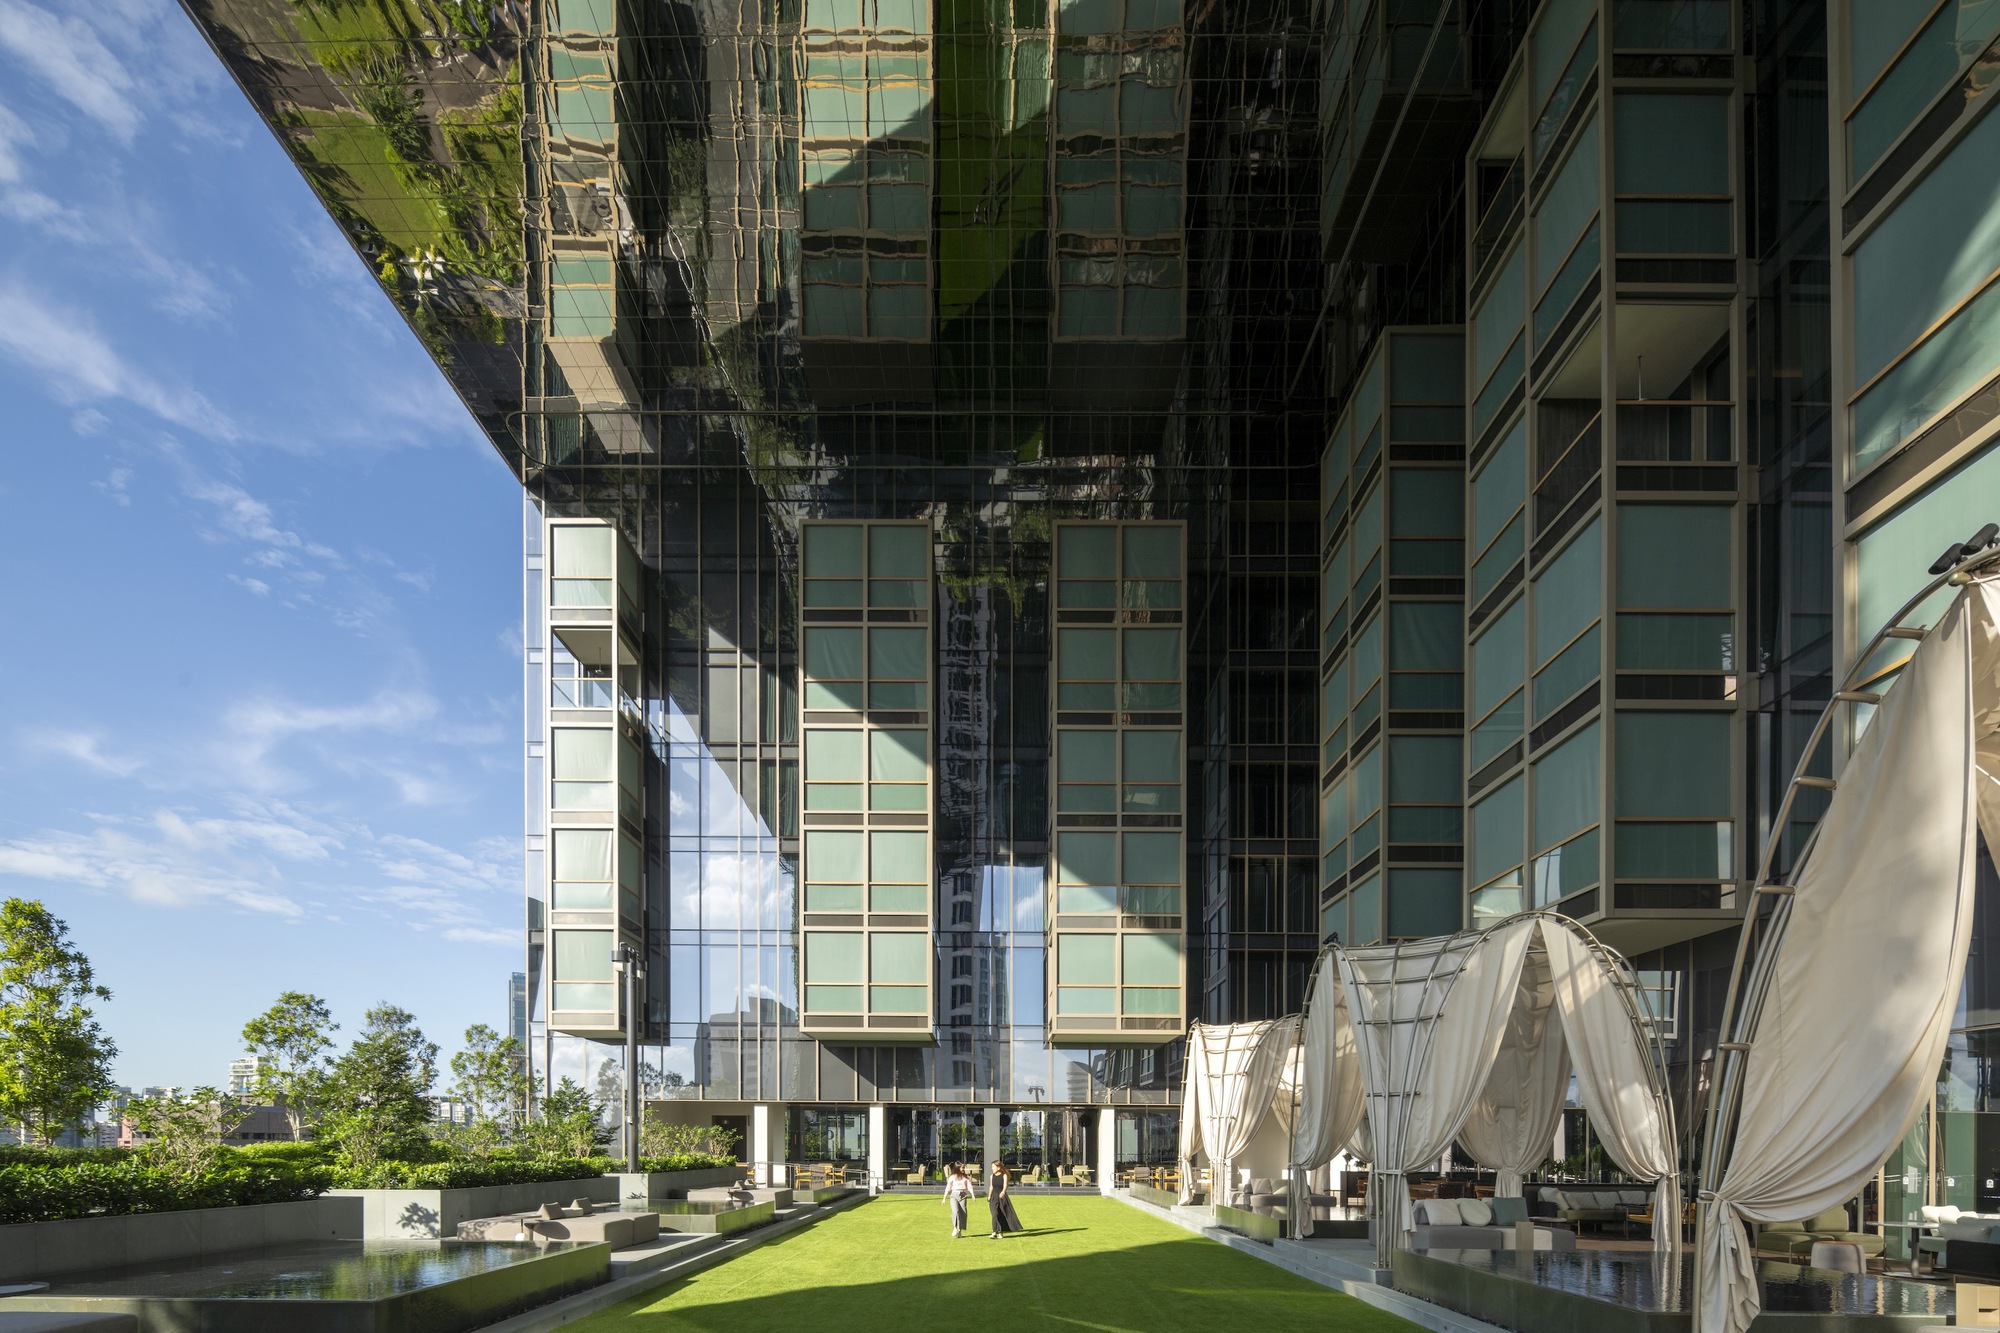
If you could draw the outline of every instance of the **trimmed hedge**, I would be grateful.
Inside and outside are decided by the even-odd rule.
[[[606,1173],[601,1162],[593,1159],[495,1158],[423,1163],[383,1161],[370,1168],[336,1167],[332,1174],[335,1189],[451,1189],[597,1178]]]
[[[164,1171],[128,1156],[117,1160],[80,1160],[66,1166],[0,1165],[0,1223],[37,1222],[98,1215],[129,1214],[306,1200],[317,1196],[332,1186],[332,1171],[324,1166],[300,1166],[284,1163],[240,1162],[192,1181],[177,1180]]]
[[[722,1154],[686,1153],[659,1157],[643,1157],[640,1164],[645,1171],[654,1173],[687,1171],[733,1167],[739,1164],[734,1156]]]

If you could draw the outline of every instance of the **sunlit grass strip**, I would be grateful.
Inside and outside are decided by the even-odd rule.
[[[588,1333],[632,1333],[652,1329],[729,1333],[799,1328],[817,1333],[1006,1330],[1039,1327],[1120,1333],[1244,1329],[1258,1333],[1413,1330],[1415,1325],[1111,1200],[1027,1195],[1015,1199],[1026,1232],[998,1241],[987,1238],[985,1201],[974,1200],[967,1237],[951,1239],[948,1213],[935,1196],[890,1195],[831,1216],[813,1227],[570,1326]]]

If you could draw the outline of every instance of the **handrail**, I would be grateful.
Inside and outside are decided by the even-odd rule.
[[[1773,881],[1769,874],[1800,789],[1828,790],[1826,780],[1809,777],[1807,770],[1841,707],[1879,701],[1880,696],[1859,688],[1877,650],[1891,638],[1924,638],[1930,628],[1911,629],[1902,623],[1940,589],[2000,575],[2000,546],[1989,546],[1957,559],[1949,569],[1937,574],[1890,616],[1856,655],[1808,737],[1772,821],[1753,880],[1733,962],[1720,1024],[1698,1178],[1697,1209],[1703,1219],[1712,1207],[1726,1149],[1731,1146],[1742,1095],[1745,1064],[1795,900],[1795,884],[1817,844],[1825,819],[1816,820],[1787,877]],[[1714,1277],[1704,1272],[1696,1259],[1694,1300],[1698,1308],[1705,1283]],[[1768,919],[1760,923],[1756,910],[1761,896],[1776,899]],[[1756,942],[1756,958],[1751,957],[1753,938]]]

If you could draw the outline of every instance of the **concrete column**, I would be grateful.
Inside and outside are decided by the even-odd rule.
[[[1110,1106],[1103,1106],[1098,1111],[1098,1147],[1096,1169],[1100,1193],[1106,1195],[1112,1194],[1116,1175],[1117,1129],[1117,1108]]]
[[[984,1154],[981,1165],[984,1169],[990,1171],[990,1164],[1001,1157],[1000,1116],[1000,1108],[988,1107],[983,1109],[983,1144]]]
[[[868,1109],[868,1187],[871,1195],[880,1193],[887,1174],[886,1163],[887,1142],[886,1119],[886,1108],[881,1105],[871,1105]]]
[[[756,1104],[751,1107],[749,1127],[750,1153],[754,1182],[760,1186],[772,1186],[780,1183],[772,1179],[773,1108],[766,1104]]]

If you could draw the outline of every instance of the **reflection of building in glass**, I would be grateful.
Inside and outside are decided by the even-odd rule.
[[[1750,858],[1834,671],[1950,539],[2000,515],[1992,244],[2000,150],[1989,90],[1998,7],[1654,0],[1180,6],[1171,0],[836,0],[726,8],[551,0],[532,30],[507,8],[291,5],[191,0],[195,15],[526,488],[527,1033],[537,1079],[592,1081],[631,1024],[674,1115],[744,1122],[753,1155],[857,1161],[1001,1128],[1041,1153],[1103,1106],[1122,1108],[1100,1141],[1145,1162],[1177,1093],[1182,1026],[1294,1010],[1319,940],[1409,937],[1551,905],[1631,954],[1685,1087],[1697,1087]],[[1977,967],[1936,1112],[1895,1178],[1970,1181],[2000,1022]],[[626,1013],[620,951],[644,963],[641,1012]]]

